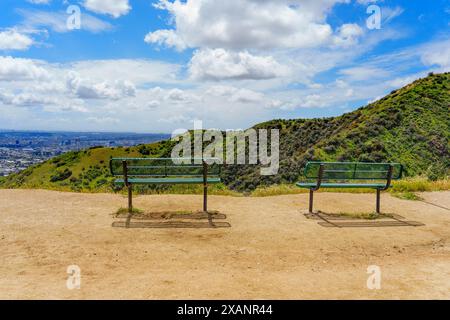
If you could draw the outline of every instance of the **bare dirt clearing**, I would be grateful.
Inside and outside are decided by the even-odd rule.
[[[246,298],[250,299],[369,298],[401,298],[450,299],[450,211],[432,204],[449,207],[450,192],[420,194],[428,202],[400,200],[383,193],[381,210],[424,223],[422,227],[344,228],[323,228],[303,215],[308,203],[308,194],[255,198],[210,196],[210,208],[226,215],[231,228],[141,228],[112,228],[112,213],[126,204],[126,199],[120,195],[106,194],[81,194],[34,190],[0,190],[0,298],[39,299],[120,299],[235,299]],[[325,212],[370,212],[374,210],[375,199],[373,194],[318,193],[316,197],[315,207]],[[156,211],[197,211],[201,206],[202,196],[180,195],[161,195],[157,196],[136,196],[135,207]],[[369,290],[366,285],[368,265],[379,265],[382,272],[381,290]],[[68,290],[66,286],[68,265],[78,265],[81,269],[81,290]]]

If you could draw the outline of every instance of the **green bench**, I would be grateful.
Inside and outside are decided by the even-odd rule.
[[[207,190],[209,184],[221,183],[220,174],[221,166],[214,163],[216,159],[212,158],[205,159],[187,158],[112,158],[110,161],[110,168],[112,176],[119,177],[115,181],[116,185],[128,187],[128,209],[131,214],[132,210],[132,185],[179,184],[202,184],[204,193],[203,207],[203,211],[207,213]]]
[[[391,186],[391,181],[401,179],[403,172],[403,165],[396,163],[376,163],[344,162],[308,162],[304,170],[304,177],[307,179],[313,179],[315,182],[298,182],[296,185],[301,188],[309,189],[310,193],[309,202],[309,212],[313,213],[313,193],[321,188],[368,188],[376,190],[376,212],[380,213],[380,192],[386,190]]]

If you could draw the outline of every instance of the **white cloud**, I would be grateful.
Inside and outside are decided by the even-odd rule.
[[[25,34],[21,33],[13,29],[4,31],[0,31],[0,50],[27,50],[34,42],[32,38]]]
[[[120,122],[120,120],[115,118],[109,117],[88,117],[87,120],[94,123],[99,124],[116,124]]]
[[[93,82],[90,80],[82,79],[78,74],[74,72],[70,72],[67,77],[67,81],[66,82],[68,90],[74,94],[78,97],[82,99],[108,99],[117,100],[126,97],[131,96],[135,96],[136,90],[134,84],[129,81],[125,81],[117,80],[113,82],[104,81],[97,83]]]
[[[234,103],[239,103],[243,104],[254,103],[258,103],[262,106],[271,106],[274,102],[273,100],[265,96],[263,93],[243,88],[238,88],[230,86],[225,86],[220,85],[216,86],[212,86],[204,93],[204,97],[220,97],[225,98],[227,102]]]
[[[448,71],[450,68],[450,38],[445,40],[435,42],[430,45],[425,45],[420,49],[421,61],[427,66],[432,66],[436,65],[440,67],[444,71]]]
[[[12,105],[21,106],[29,106],[44,105],[57,103],[55,99],[46,95],[39,95],[32,93],[25,92],[18,94],[4,93],[0,93],[0,99],[3,103]]]
[[[174,101],[180,101],[178,102],[186,101],[188,98],[184,91],[176,88],[171,90],[170,90],[168,94],[167,95],[167,99]]]
[[[326,13],[337,3],[347,3],[351,0],[266,0],[262,1],[252,0],[219,1],[209,0],[188,0],[184,2],[178,1],[160,0],[155,6],[160,9],[168,11],[173,17],[175,28],[170,34],[166,31],[156,31],[147,36],[147,42],[164,43],[175,47],[180,43],[186,44],[186,46],[195,48],[200,47],[232,49],[236,50],[249,49],[294,48],[312,47],[329,43],[333,32],[331,26],[326,23]]]
[[[334,39],[334,44],[340,46],[346,47],[353,46],[358,43],[358,38],[363,35],[363,31],[361,27],[356,24],[343,24],[342,26],[338,28],[338,30],[337,34]]]
[[[199,99],[196,95],[177,88],[176,88],[169,90],[165,96],[165,99],[174,103],[190,103],[196,101],[200,100]]]
[[[300,102],[301,107],[310,108],[322,107],[326,106],[326,97],[323,95],[312,94],[305,97],[301,103]]]
[[[156,100],[153,100],[147,103],[147,107],[150,109],[154,109],[158,108],[161,104],[160,102]]]
[[[0,107],[2,111],[0,125],[10,127],[19,121],[34,128],[44,128],[48,125],[52,128],[75,130],[131,130],[130,123],[134,123],[132,130],[151,132],[166,132],[181,126],[190,128],[192,119],[204,119],[206,125],[218,127],[236,126],[242,128],[248,125],[249,118],[256,122],[268,119],[264,107],[273,103],[272,99],[257,91],[232,87],[224,97],[208,92],[208,87],[199,87],[195,82],[187,88],[185,79],[176,77],[181,66],[150,60],[92,60],[69,63],[49,63],[44,61],[6,57],[0,57]],[[34,118],[32,125],[25,120]],[[62,124],[60,119],[71,119]],[[60,117],[59,113],[70,113]],[[120,119],[119,123],[110,119]],[[140,112],[129,112],[136,109]]]
[[[358,81],[371,80],[383,78],[387,77],[391,74],[388,71],[369,65],[366,66],[362,65],[360,66],[354,67],[340,70],[339,73],[342,75],[346,76],[347,79],[351,81]]]
[[[66,112],[83,113],[87,113],[90,111],[85,107],[83,102],[71,101],[69,101],[64,104],[57,104],[59,103],[53,104],[49,104],[44,106],[43,109],[45,112],[49,112],[53,113],[58,112]]]
[[[411,70],[428,66],[426,72],[448,68],[448,40],[438,39],[430,43],[383,55],[369,56],[362,60],[360,55],[368,50],[365,37],[353,46],[331,46],[324,48],[281,49],[265,51],[200,48],[195,54],[187,70],[180,65],[144,59],[100,60],[91,60],[68,63],[50,63],[43,61],[5,57],[0,57],[0,106],[5,116],[0,121],[0,125],[16,122],[20,114],[23,121],[40,116],[46,111],[49,118],[63,112],[71,113],[59,118],[71,119],[64,125],[74,130],[135,130],[151,132],[163,131],[167,132],[180,126],[192,128],[192,119],[202,119],[206,127],[225,128],[245,128],[259,122],[281,117],[297,117],[307,115],[305,108],[323,108],[345,110],[364,104],[369,100],[389,93],[393,88],[412,81],[421,75],[411,74]],[[221,85],[203,80],[222,80]],[[120,123],[113,120],[101,121],[101,118],[120,119]],[[194,76],[195,67],[204,67]],[[337,74],[337,80],[332,76],[327,73]],[[288,68],[287,73],[278,71]],[[445,57],[434,53],[442,52]],[[333,36],[340,36],[338,30]]]
[[[362,0],[357,0],[357,3],[364,5],[373,4],[377,2],[380,2],[380,0]],[[381,0],[381,1],[385,1],[383,0]]]
[[[193,79],[202,80],[244,79],[267,79],[274,78],[278,76],[286,75],[288,72],[287,68],[281,65],[271,56],[254,56],[246,51],[237,53],[221,49],[205,49],[196,51],[191,60],[189,68],[190,74]]]
[[[192,119],[186,116],[179,114],[175,114],[177,115],[172,115],[165,117],[159,119],[158,122],[165,124],[173,124],[188,123],[192,121]]]
[[[229,101],[233,102],[244,103],[253,103],[262,102],[264,99],[264,95],[261,93],[246,89],[242,88],[241,89],[237,89],[231,96],[229,100]]]
[[[164,45],[168,47],[172,47],[179,51],[181,51],[187,48],[186,43],[172,30],[156,30],[158,31],[148,33],[143,40],[147,43],[151,43],[160,45]]]
[[[65,11],[53,12],[37,10],[19,9],[18,12],[24,19],[22,24],[24,28],[30,29],[43,28],[49,28],[58,33],[70,32],[71,30],[67,28],[67,15]],[[82,13],[80,29],[95,33],[112,30],[113,26],[109,23],[93,16],[87,13]]]
[[[404,9],[401,7],[397,6],[395,7],[382,7],[381,14],[382,12],[382,19],[383,23],[387,23],[399,16],[404,12]]]
[[[110,15],[115,18],[128,14],[131,9],[132,9],[130,5],[128,0],[85,0],[83,4],[85,8],[94,12],[97,13]]]
[[[50,0],[27,0],[27,2],[34,4],[48,4],[52,1]]]
[[[419,78],[422,75],[416,74],[411,76],[399,77],[395,78],[392,80],[387,81],[387,84],[393,88],[400,88],[407,85],[407,84],[411,83]]]
[[[37,62],[29,59],[15,58],[8,56],[4,57],[0,55],[0,80],[5,81],[28,80],[40,80],[45,79],[49,77],[48,71],[44,68]]]
[[[98,82],[104,81],[104,79],[115,79],[128,80],[132,82],[137,86],[155,82],[173,83],[174,84],[178,82],[177,78],[180,71],[180,65],[159,61],[144,59],[116,59],[114,60],[89,60],[74,62],[67,67],[79,73],[81,77],[88,78]]]

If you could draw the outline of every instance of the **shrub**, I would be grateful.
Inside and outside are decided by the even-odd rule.
[[[146,146],[142,145],[144,146],[140,146],[138,149],[138,152],[143,155],[146,156],[150,155],[150,148],[149,150]]]
[[[448,174],[448,168],[442,163],[437,162],[428,168],[426,173],[428,180],[432,181],[436,181],[445,178]]]
[[[66,168],[64,171],[57,171],[55,175],[54,175],[50,178],[50,182],[54,182],[63,181],[67,179],[72,176],[72,171]]]

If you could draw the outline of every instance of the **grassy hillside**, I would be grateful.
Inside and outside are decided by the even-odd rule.
[[[226,169],[225,182],[233,188],[240,190],[253,189],[258,186],[275,184],[286,182],[294,182],[307,161],[312,160],[325,160],[379,162],[385,161],[399,162],[405,165],[407,176],[425,175],[434,180],[443,178],[449,174],[450,159],[449,154],[450,122],[450,73],[429,76],[413,83],[365,107],[338,117],[307,120],[275,120],[257,125],[255,128],[280,128],[280,172],[278,176],[261,177],[254,166],[233,166]],[[237,175],[241,179],[234,179]]]
[[[450,73],[431,75],[415,82],[367,106],[341,116],[332,118],[313,119],[277,120],[259,124],[253,128],[280,129],[280,169],[278,175],[265,177],[259,175],[259,166],[225,166],[222,177],[226,186],[232,190],[247,191],[275,184],[292,183],[300,178],[301,171],[307,161],[312,160],[362,161],[371,162],[391,161],[405,164],[407,177],[423,175],[435,180],[448,176],[450,164],[449,149],[450,127]],[[94,148],[84,151],[68,153],[5,178],[0,179],[0,188],[41,188],[78,191],[111,191],[113,187],[109,173],[108,162],[111,157],[127,156],[134,157],[165,157],[170,155],[173,144],[169,141],[127,148]],[[179,192],[197,190],[190,187],[177,187]],[[227,193],[225,186],[218,186],[216,190]]]
[[[0,180],[0,186],[8,188],[17,188],[21,187],[30,188],[39,188],[78,191],[111,191],[112,185],[112,178],[109,171],[109,160],[113,157],[139,157],[148,156],[155,157],[166,156],[167,152],[170,148],[171,141],[163,141],[148,145],[144,145],[133,147],[120,147],[112,148],[96,147],[81,151],[73,152],[69,152],[40,164],[32,166],[19,173],[11,175]]]

